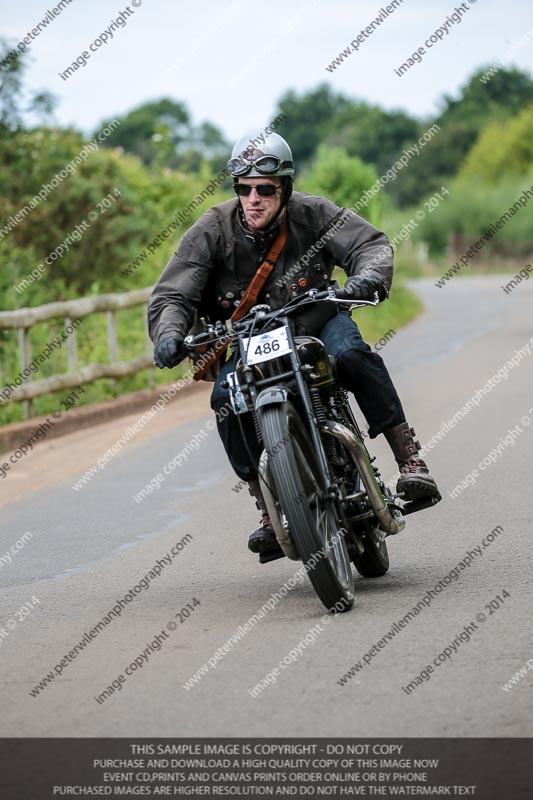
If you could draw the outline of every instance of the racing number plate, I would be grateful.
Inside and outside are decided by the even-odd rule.
[[[243,344],[245,349],[247,365],[250,365],[270,360],[291,352],[291,348],[288,341],[288,331],[285,325],[274,330],[254,336],[248,339],[243,339]]]

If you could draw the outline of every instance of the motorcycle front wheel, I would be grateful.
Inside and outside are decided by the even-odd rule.
[[[364,577],[380,577],[386,574],[389,568],[389,558],[385,535],[378,527],[369,523],[366,527],[362,538],[364,549],[364,553],[354,558],[353,562],[360,575]]]
[[[260,417],[263,440],[268,456],[274,492],[286,517],[291,537],[317,595],[328,610],[345,611],[353,607],[354,597],[353,576],[337,501],[325,497],[321,487],[320,472],[311,440],[292,403],[263,407]]]

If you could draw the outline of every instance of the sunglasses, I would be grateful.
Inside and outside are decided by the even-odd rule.
[[[256,189],[258,196],[267,197],[275,195],[276,191],[283,187],[272,184],[258,184],[256,186],[238,183],[234,187],[235,193],[239,196],[249,196],[253,188]]]
[[[250,156],[247,158],[239,157],[228,160],[227,168],[231,175],[236,176],[246,175],[253,167],[257,172],[267,175],[273,173],[282,168],[293,168],[293,161],[283,161],[276,156],[270,155],[262,155],[254,160]]]

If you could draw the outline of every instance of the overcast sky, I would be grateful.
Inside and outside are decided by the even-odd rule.
[[[343,0],[271,0],[267,3],[244,0],[176,2],[169,0],[130,0],[129,7],[117,0],[73,0],[27,47],[33,58],[26,79],[30,89],[46,89],[59,96],[58,121],[91,132],[104,119],[115,117],[147,100],[167,96],[186,104],[196,124],[205,119],[216,123],[231,140],[254,127],[261,127],[271,119],[278,98],[286,89],[309,90],[325,80],[332,88],[390,109],[400,107],[419,117],[435,114],[442,93],[454,94],[476,68],[502,58],[531,29],[531,37],[514,55],[511,62],[533,73],[533,3],[529,0],[465,0],[461,22],[449,25],[443,39],[425,52],[422,60],[400,78],[394,71],[438,29],[461,3],[444,0],[403,0],[359,46],[333,73],[325,67],[379,15],[388,2]],[[2,1],[2,34],[16,45],[55,5],[44,0]],[[92,53],[89,46],[123,11],[126,24],[114,30],[112,39]],[[90,52],[89,62],[64,81],[59,75],[84,51]]]

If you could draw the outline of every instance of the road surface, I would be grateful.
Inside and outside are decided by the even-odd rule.
[[[430,279],[415,283],[427,311],[381,350],[421,442],[435,441],[427,459],[445,497],[437,508],[409,517],[405,532],[389,540],[390,572],[379,580],[356,579],[356,602],[353,611],[327,620],[310,584],[292,579],[300,565],[285,559],[261,567],[246,546],[248,533],[257,523],[258,515],[246,491],[231,491],[237,483],[210,422],[207,385],[169,405],[75,491],[72,487],[141,415],[135,415],[42,443],[17,464],[1,483],[0,532],[0,557],[2,736],[413,736],[531,736],[532,671],[527,668],[505,691],[502,687],[533,657],[531,629],[532,505],[533,391],[532,284],[523,283],[506,296],[499,278],[457,278],[440,290]],[[515,355],[515,364],[507,369],[452,428],[443,427]],[[133,498],[184,449],[189,456],[138,502]],[[372,444],[385,477],[392,478],[395,466],[384,442]],[[266,613],[257,611],[274,596]],[[449,496],[463,480],[465,488]]]

